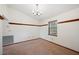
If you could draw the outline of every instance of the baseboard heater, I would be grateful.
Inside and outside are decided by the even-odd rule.
[[[3,36],[3,41],[2,39],[3,45],[3,46],[10,45],[8,44],[13,44],[14,43],[14,39],[13,35],[8,35],[10,36]]]

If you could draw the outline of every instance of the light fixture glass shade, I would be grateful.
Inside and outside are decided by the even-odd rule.
[[[35,5],[35,9],[33,9],[32,13],[34,14],[32,15],[39,16],[41,15],[41,13],[39,9],[39,4],[37,4]]]

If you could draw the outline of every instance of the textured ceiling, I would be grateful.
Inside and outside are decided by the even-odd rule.
[[[39,8],[42,14],[41,16],[34,16],[32,13],[33,8],[34,10],[35,4],[9,4],[8,6],[16,9],[20,11],[33,18],[39,20],[43,20],[48,19],[52,17],[56,16],[60,14],[71,10],[77,8],[79,8],[79,5],[77,4],[39,4]]]

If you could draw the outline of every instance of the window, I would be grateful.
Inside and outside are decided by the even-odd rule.
[[[48,35],[55,36],[57,36],[57,20],[52,21],[48,22]]]

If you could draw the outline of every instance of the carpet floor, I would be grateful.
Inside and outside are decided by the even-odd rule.
[[[49,41],[42,39],[36,39],[28,41],[27,41],[20,43],[7,46],[4,46],[3,49],[3,54],[6,55],[79,55],[79,53],[73,51],[62,47],[55,44],[49,42]]]

